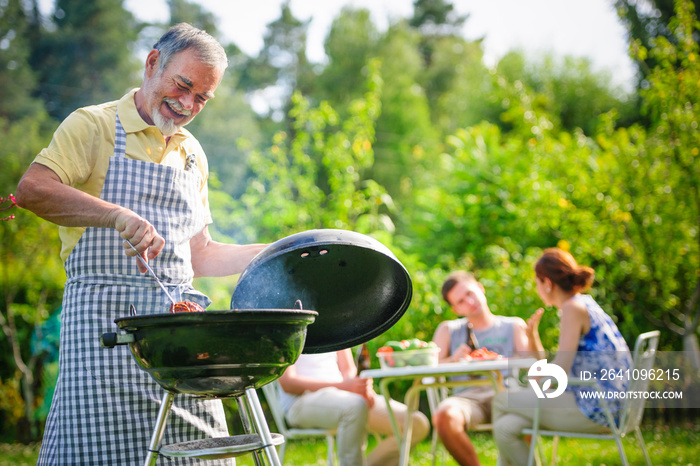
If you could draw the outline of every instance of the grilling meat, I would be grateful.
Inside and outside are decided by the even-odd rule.
[[[197,303],[185,301],[183,301],[172,304],[170,310],[171,313],[192,312],[205,312],[205,310],[199,305]]]

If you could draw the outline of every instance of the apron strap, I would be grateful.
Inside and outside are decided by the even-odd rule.
[[[115,140],[114,157],[125,158],[126,140],[126,133],[120,121],[118,114],[116,115],[115,134]]]

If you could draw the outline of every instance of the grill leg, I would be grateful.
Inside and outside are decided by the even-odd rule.
[[[256,433],[252,426],[251,421],[251,416],[249,406],[247,402],[247,399],[244,394],[243,396],[236,397],[236,401],[238,406],[239,414],[246,434],[254,434]],[[262,466],[263,464],[261,455],[260,451],[257,450],[252,452],[256,466]]]
[[[255,388],[247,388],[245,391],[245,398],[250,410],[255,428],[263,443],[266,447],[263,448],[265,455],[272,466],[281,466],[276,449],[272,442],[272,437],[256,392]]]
[[[155,466],[159,453],[158,451],[160,447],[166,424],[174,398],[174,394],[170,392],[166,391],[162,398],[156,422],[148,450],[148,454],[145,461],[144,466]]]

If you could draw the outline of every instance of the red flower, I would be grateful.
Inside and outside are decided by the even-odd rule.
[[[15,197],[11,192],[7,198],[0,197],[0,211],[8,210],[16,206]],[[11,220],[15,218],[14,214],[10,215],[10,216],[0,219],[0,221],[6,221]],[[9,200],[9,205],[4,205],[8,202]]]

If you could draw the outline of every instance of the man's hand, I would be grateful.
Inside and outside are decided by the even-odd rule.
[[[344,380],[340,387],[344,390],[359,394],[365,399],[369,407],[372,408],[375,402],[374,398],[376,394],[373,388],[373,379],[369,378],[350,377],[345,379]]]
[[[160,236],[152,224],[132,211],[127,209],[121,209],[117,215],[115,222],[115,228],[119,233],[122,239],[129,240],[142,257],[147,261],[156,257],[162,250],[165,244],[164,238]],[[135,257],[136,253],[129,245],[125,240],[123,247],[127,256]],[[147,270],[141,262],[137,261],[138,270],[144,274]]]
[[[464,344],[462,344],[452,353],[451,358],[454,362],[460,361],[467,358],[470,354],[472,350],[471,349],[468,345]]]

